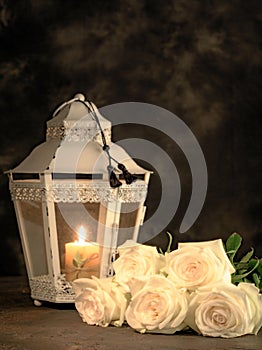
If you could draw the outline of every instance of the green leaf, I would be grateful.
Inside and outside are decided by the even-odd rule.
[[[158,249],[160,254],[164,255],[164,254],[163,250],[159,247]]]
[[[251,259],[248,263],[248,267],[249,269],[253,269],[254,267],[259,269],[260,264],[260,260],[258,258],[255,258]]]
[[[78,262],[74,257],[72,262],[74,266],[78,268],[79,266]]]
[[[240,263],[247,263],[251,258],[254,252],[254,250],[255,249],[251,248],[251,251],[246,254],[240,261]]]
[[[259,289],[260,282],[261,280],[257,273],[253,273],[252,276],[255,284]]]
[[[258,273],[260,274],[262,280],[262,259],[259,259],[259,264],[257,268]]]
[[[226,245],[227,251],[233,250],[237,250],[240,246],[242,241],[242,237],[237,233],[232,233],[228,238],[226,242]]]
[[[74,257],[72,262],[75,267],[80,268],[83,266],[86,260],[87,259],[84,259],[81,253],[77,251]]]
[[[249,264],[248,263],[236,262],[235,263],[235,269],[239,270],[241,269],[245,269],[245,270],[249,268]]]
[[[233,262],[234,257],[240,246],[242,241],[242,237],[238,234],[236,233],[234,233],[230,235],[226,242],[226,250],[230,260]]]
[[[259,260],[258,259],[256,263],[252,268],[252,269],[246,272],[247,273],[233,275],[232,278],[235,281],[233,282],[238,282],[240,281],[249,275],[256,269],[259,264]]]
[[[170,253],[171,249],[171,245],[172,245],[173,238],[172,234],[167,231],[167,235],[169,236],[169,242],[168,246],[166,250],[166,253]]]
[[[227,251],[226,249],[227,254],[230,254],[235,253],[235,250],[233,250]]]

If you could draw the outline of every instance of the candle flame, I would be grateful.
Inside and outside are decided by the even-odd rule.
[[[78,242],[80,243],[84,243],[86,239],[86,232],[85,228],[81,225],[78,231]]]

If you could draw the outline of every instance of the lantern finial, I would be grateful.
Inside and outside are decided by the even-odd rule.
[[[81,101],[85,101],[85,97],[84,94],[80,93],[77,93],[74,97],[74,99],[79,99]]]

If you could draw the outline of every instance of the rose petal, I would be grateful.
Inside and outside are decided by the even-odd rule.
[[[249,292],[247,293],[243,290],[243,286],[238,287],[232,284],[218,283],[214,285],[202,287],[190,295],[190,300],[188,308],[188,312],[185,321],[186,324],[198,332],[208,336],[230,338],[247,334],[254,333],[261,327],[261,315],[256,319],[256,310],[261,308],[261,300],[258,296],[258,291],[248,287]],[[252,298],[253,306],[251,306],[248,293],[253,293],[255,292],[256,297],[252,294]]]
[[[183,322],[187,312],[187,300],[184,290],[180,291],[177,290],[173,282],[160,275],[155,275],[137,279],[132,279],[133,286],[131,286],[132,294],[132,299],[126,311],[126,320],[130,326],[140,332],[163,333],[170,334],[175,333],[177,329],[181,330],[184,326]]]

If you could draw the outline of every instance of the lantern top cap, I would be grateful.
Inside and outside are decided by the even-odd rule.
[[[59,106],[54,112],[53,114],[53,118],[57,116],[57,115],[61,110],[67,106],[69,106],[73,103],[79,101],[84,103],[88,103],[86,105],[87,108],[91,105],[96,112],[98,112],[98,110],[96,106],[92,102],[88,101],[83,93],[76,93],[74,97],[71,99],[67,101],[66,101],[60,105]]]
[[[143,174],[148,173],[148,170],[142,168],[118,145],[111,142],[111,122],[104,118],[93,103],[86,100],[84,94],[78,93],[72,99],[61,104],[53,114],[53,118],[47,122],[47,137],[46,141],[38,146],[16,167],[9,172],[14,173],[38,173],[42,174],[49,173],[72,174],[87,174],[98,173],[103,175],[103,178],[108,176],[108,155],[104,150],[104,141],[110,149],[111,157],[114,161],[112,165],[117,168],[116,160],[122,163],[134,174]],[[101,134],[101,130],[103,130],[103,140]],[[116,169],[117,173],[120,170]]]
[[[101,137],[100,132],[100,126],[105,132],[107,142],[111,142],[111,122],[102,116],[94,103],[86,99],[83,93],[77,93],[73,98],[63,103],[54,111],[52,119],[47,122],[47,131],[46,136],[47,140],[54,139],[66,139],[73,141],[80,141],[93,140],[99,142]]]
[[[82,101],[85,101],[85,95],[81,93],[77,93],[74,97],[75,98],[77,98]]]

